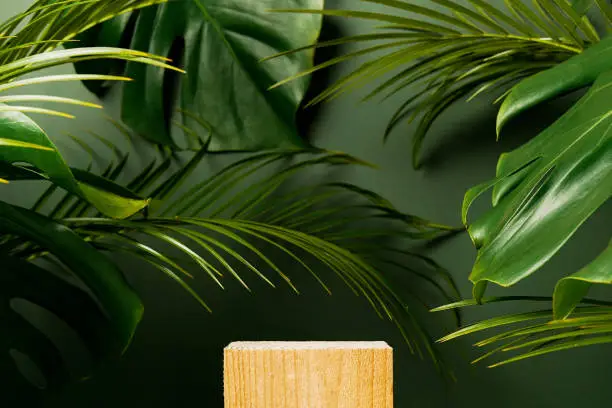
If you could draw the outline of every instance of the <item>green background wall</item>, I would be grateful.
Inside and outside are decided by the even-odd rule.
[[[612,394],[608,381],[612,376],[612,347],[599,346],[552,355],[492,370],[481,364],[472,367],[469,362],[479,354],[470,346],[474,339],[463,339],[440,347],[455,371],[457,383],[446,383],[438,377],[430,362],[411,355],[392,325],[379,319],[362,299],[356,298],[336,281],[333,297],[325,296],[317,285],[305,278],[301,284],[302,294],[296,297],[286,288],[273,289],[255,284],[253,295],[231,284],[225,292],[213,289],[204,278],[198,284],[215,310],[212,315],[204,311],[175,285],[153,270],[126,260],[123,264],[130,280],[142,296],[146,307],[145,318],[132,346],[122,360],[108,365],[89,381],[71,386],[45,403],[49,407],[222,407],[222,348],[233,340],[385,340],[395,348],[396,407],[464,407],[485,405],[499,408],[530,407],[609,407]],[[460,224],[459,210],[465,189],[493,177],[498,155],[515,147],[534,135],[562,111],[567,101],[546,105],[526,115],[506,131],[502,140],[496,144],[494,130],[494,108],[486,98],[456,105],[437,122],[431,132],[425,152],[427,160],[423,171],[413,172],[410,161],[410,135],[414,128],[407,126],[396,131],[386,144],[381,144],[381,133],[402,96],[381,104],[358,102],[365,89],[329,103],[302,116],[300,122],[316,146],[344,151],[380,166],[380,170],[358,170],[347,175],[348,179],[387,197],[401,210],[449,224]],[[601,251],[608,242],[612,216],[612,206],[608,202],[576,235],[567,247],[536,275],[517,286],[512,293],[550,295],[557,277],[576,270]],[[120,141],[99,111],[77,110],[77,121],[40,118],[50,134],[60,145],[71,163],[82,163],[83,158],[75,148],[70,149],[63,130],[82,135],[87,128]],[[469,296],[471,288],[467,278],[476,254],[466,234],[431,248],[423,248],[455,275],[464,296]],[[324,35],[349,34],[368,30],[369,24],[332,20],[325,23]],[[42,92],[93,100],[80,84],[44,87]],[[4,19],[28,6],[31,0],[3,0],[0,15]],[[33,183],[28,190],[9,188],[12,202],[29,202],[41,188]],[[451,329],[449,316],[426,315],[434,332],[440,335]],[[315,78],[314,86],[340,76],[355,66],[355,62]],[[467,310],[465,316],[467,322],[489,315],[493,311],[514,310],[505,305],[506,309]],[[354,7],[373,9],[354,0],[329,1],[329,7]],[[491,294],[502,292],[492,287]]]

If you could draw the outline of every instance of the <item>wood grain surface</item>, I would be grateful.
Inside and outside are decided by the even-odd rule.
[[[383,342],[235,342],[225,348],[224,363],[225,408],[393,408],[393,365],[392,348]]]

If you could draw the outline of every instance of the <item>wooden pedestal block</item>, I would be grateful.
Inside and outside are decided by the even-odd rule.
[[[392,350],[385,342],[235,342],[226,347],[224,359],[225,408],[393,408],[393,373]]]

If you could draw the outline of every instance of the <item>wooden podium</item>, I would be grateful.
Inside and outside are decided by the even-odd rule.
[[[224,357],[224,380],[225,408],[393,408],[393,368],[392,349],[384,342],[234,342],[225,348]]]

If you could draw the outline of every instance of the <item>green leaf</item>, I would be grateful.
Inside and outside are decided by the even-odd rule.
[[[438,342],[442,343],[467,335],[497,327],[509,325],[526,322],[537,321],[550,317],[550,310],[539,310],[536,311],[510,315],[507,315],[496,317],[473,324],[464,327],[454,332],[439,339]]]
[[[97,24],[123,13],[147,6],[165,1],[163,0],[36,0],[27,10],[14,16],[0,25],[2,56],[0,60],[0,65],[26,57],[48,51],[69,40],[79,33]]]
[[[525,172],[527,172],[531,164],[539,159],[539,157],[528,162],[523,166],[511,173],[483,183],[469,189],[464,196],[461,213],[463,225],[468,226],[468,213],[473,203],[483,194],[488,190],[495,187],[501,183],[515,180],[522,180]],[[479,249],[480,244],[475,240],[476,245]]]
[[[4,138],[0,138],[0,146],[6,146],[23,148],[49,151],[53,151],[53,149],[49,147],[36,144],[22,141]]]
[[[482,32],[482,30],[475,28],[474,23],[467,23],[463,20],[447,14],[439,12],[433,9],[412,4],[405,1],[399,0],[362,0],[364,1],[372,3],[380,4],[421,15],[442,22],[473,32]]]
[[[553,298],[554,315],[555,319],[563,319],[569,316],[578,303],[586,296],[592,284],[612,284],[612,240],[607,248],[596,259],[579,271],[559,281],[556,286]]]
[[[491,368],[523,360],[529,358],[555,352],[594,345],[604,344],[608,344],[612,343],[612,336],[597,336],[599,337],[587,338],[583,338],[578,340],[565,342],[546,347],[538,348],[533,351],[508,359],[493,365],[489,366]]]
[[[595,0],[570,0],[571,5],[574,10],[581,16],[585,15],[591,7],[595,4]]]
[[[481,306],[490,303],[523,301],[538,302],[552,302],[554,298],[543,296],[503,296],[499,297],[489,297],[480,299],[480,303],[475,299],[467,299],[452,303],[440,306],[430,310],[430,312],[437,312],[450,310],[472,306]],[[581,298],[580,303],[592,305],[607,306],[612,306],[612,302],[589,298]]]
[[[308,273],[329,293],[327,282],[329,272],[337,274],[354,293],[363,296],[380,316],[392,318],[415,353],[427,352],[436,363],[440,358],[432,347],[432,340],[418,316],[412,309],[412,303],[423,300],[403,286],[393,284],[392,278],[400,278],[404,284],[409,279],[432,284],[438,294],[450,301],[457,299],[457,288],[450,274],[430,259],[409,250],[406,241],[413,238],[436,237],[453,232],[453,228],[429,222],[396,210],[389,201],[372,192],[347,183],[331,183],[324,177],[317,183],[296,183],[310,170],[323,170],[325,175],[335,166],[368,165],[346,154],[315,149],[299,150],[264,151],[242,155],[217,173],[197,183],[191,183],[186,191],[165,189],[174,182],[192,182],[192,172],[203,159],[225,154],[199,151],[188,161],[169,173],[154,195],[160,200],[161,216],[155,208],[150,209],[146,217],[135,217],[129,220],[114,220],[103,218],[72,217],[62,220],[99,249],[114,251],[121,250],[150,263],[180,285],[204,307],[208,307],[181,276],[187,270],[196,270],[194,278],[205,277],[221,287],[225,274],[249,289],[249,279],[257,278],[275,287],[278,279],[297,292],[290,273]],[[154,248],[158,244],[170,247],[185,256],[172,259]],[[139,175],[138,179],[147,179],[158,170],[153,164]],[[278,256],[293,262],[294,269],[281,268]],[[140,243],[145,236],[147,245]],[[316,265],[325,267],[323,272]]]
[[[296,9],[274,10],[286,13],[311,14],[369,20],[386,24],[368,33],[343,37],[308,47],[297,48],[276,55],[283,56],[322,46],[353,44],[357,46],[366,41],[379,41],[376,45],[351,51],[285,78],[274,85],[273,90],[332,65],[363,59],[364,55],[370,57],[310,100],[306,106],[332,99],[390,74],[389,78],[367,95],[364,100],[380,95],[384,100],[399,92],[408,92],[404,102],[392,117],[384,133],[384,140],[405,118],[409,124],[415,119],[419,122],[413,138],[413,165],[418,168],[422,145],[433,123],[452,105],[468,95],[475,96],[490,88],[495,91],[508,89],[511,83],[557,64],[581,52],[599,39],[587,17],[581,17],[562,0],[546,0],[546,8],[562,18],[563,30],[552,20],[535,12],[521,0],[505,0],[507,10],[482,0],[470,0],[465,6],[454,0],[431,0],[439,5],[436,9],[404,0],[363,0],[387,7],[376,11],[333,9],[320,10]],[[406,38],[392,35],[394,32],[404,34]]]
[[[529,142],[512,152],[502,155],[498,163],[497,173],[498,179],[502,179],[495,187],[493,195],[493,208],[469,227],[470,236],[480,251],[469,279],[475,283],[489,281],[504,286],[512,285],[536,271],[556,253],[592,213],[610,198],[612,191],[612,161],[608,159],[612,153],[612,109],[612,71],[601,75],[587,94],[551,126]],[[572,67],[576,62],[567,61]]]
[[[175,145],[171,124],[175,122],[187,128],[199,129],[195,119],[181,112],[194,112],[210,125],[212,137],[210,148],[214,150],[270,148],[304,146],[295,125],[295,113],[307,89],[308,79],[304,78],[280,89],[268,91],[269,87],[281,79],[312,66],[313,51],[284,56],[274,61],[259,62],[263,58],[275,53],[311,44],[316,40],[321,26],[321,17],[316,15],[285,15],[269,13],[268,9],[290,6],[323,8],[323,0],[269,0],[258,2],[246,2],[239,0],[192,0],[169,3],[144,9],[132,17],[137,21],[135,26],[110,22],[95,36],[85,34],[81,44],[109,44],[123,38],[131,39],[130,48],[151,52],[169,57],[189,73],[180,79],[161,69],[128,63],[124,74],[136,80],[124,88],[121,116],[125,123],[138,133],[159,144]],[[117,71],[109,66],[107,73]]]
[[[78,48],[48,51],[43,53],[21,58],[6,64],[0,65],[0,83],[6,83],[26,74],[42,70],[43,69],[75,62],[103,59],[109,59],[126,60],[139,63],[143,63],[177,72],[184,72],[179,69],[166,63],[165,58],[138,51],[118,48],[98,47],[78,47]],[[11,84],[0,85],[0,89],[12,88]]]
[[[430,23],[419,19],[414,19],[396,15],[396,14],[379,13],[362,11],[331,9],[285,9],[278,8],[274,10],[275,12],[297,14],[317,14],[342,17],[364,19],[395,24],[401,28],[434,33],[440,32],[450,34],[459,34],[458,30],[443,25]]]
[[[46,134],[36,123],[23,113],[3,110],[0,114],[0,128],[5,134],[5,138],[18,142],[25,142],[45,147],[45,150],[35,149],[24,149],[18,146],[4,146],[0,151],[0,161],[7,163],[29,163],[41,172],[51,181],[67,191],[88,201],[106,215],[117,218],[125,218],[134,214],[147,206],[150,201],[139,198],[124,189],[120,189],[109,182],[102,181],[98,178],[89,177],[86,173],[80,171],[78,180],[65,162],[53,143]]]
[[[97,363],[106,358],[119,355],[122,349],[111,322],[90,295],[75,286],[34,264],[13,257],[1,256],[2,272],[0,276],[0,318],[2,330],[0,330],[0,365],[4,386],[11,387],[11,393],[21,395],[38,394],[36,389],[20,375],[15,372],[17,367],[9,355],[9,351],[17,351],[27,356],[41,372],[44,378],[44,390],[56,390],[69,381],[71,374],[57,349],[44,332],[40,331],[14,307],[16,299],[25,300],[52,313],[77,333]]]
[[[601,12],[604,16],[606,20],[607,24],[606,28],[608,33],[612,32],[612,6],[609,1],[610,0],[595,0],[596,3]]]
[[[514,87],[503,103],[499,111],[497,119],[497,132],[499,136],[503,126],[511,119],[528,109],[538,104],[576,89],[590,85],[604,72],[612,69],[612,36],[608,36],[596,44],[590,47],[580,54],[555,67],[532,76],[522,81]]]
[[[111,261],[67,227],[31,211],[5,203],[0,200],[0,232],[27,238],[54,255],[72,271],[86,286],[95,296],[113,323],[114,329],[123,350],[128,346],[142,317],[143,308],[138,297],[128,284],[122,274]]]
[[[601,304],[606,306],[585,306],[577,308],[566,320],[552,320],[552,310],[545,310],[494,317],[462,328],[450,334],[438,341],[443,342],[491,329],[497,329],[495,335],[474,343],[478,348],[498,343],[503,345],[494,348],[475,360],[475,363],[487,358],[529,347],[529,351],[509,357],[505,355],[500,357],[501,361],[489,365],[489,367],[496,367],[529,358],[553,352],[596,344],[610,343],[612,328],[612,313],[610,307],[610,303],[591,299],[583,299],[584,303]],[[549,302],[552,298],[521,296],[515,297],[488,298],[483,303],[492,303],[521,300],[528,301],[544,301]],[[475,305],[475,301],[462,301],[437,310],[444,310],[450,307],[462,307]],[[518,324],[519,328],[506,328],[505,326]]]
[[[430,310],[430,312],[437,312],[450,310],[472,306],[480,306],[485,304],[492,303],[515,301],[540,301],[549,302],[553,299],[549,297],[521,296],[504,296],[502,297],[496,297],[482,298],[479,303],[476,299],[467,299],[452,303],[440,306]]]
[[[529,35],[529,29],[524,27],[521,20],[518,20],[511,17],[485,0],[467,0],[471,3],[482,12],[482,14],[493,20],[495,20],[503,24],[505,24],[515,29],[521,34],[525,35]]]

